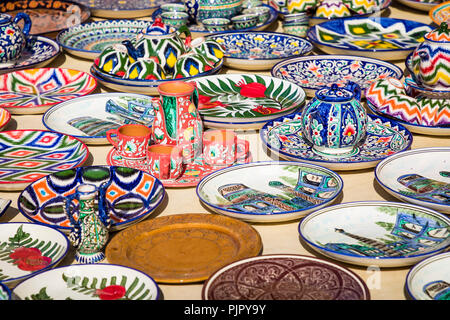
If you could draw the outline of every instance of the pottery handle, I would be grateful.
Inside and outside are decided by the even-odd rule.
[[[242,161],[246,159],[248,157],[249,153],[249,141],[245,140],[242,140],[238,139],[236,143],[236,162]]]
[[[356,83],[352,81],[349,81],[346,86],[347,89],[353,92],[355,99],[359,101],[361,100],[361,90],[360,86]]]
[[[26,38],[28,36],[31,29],[32,23],[31,19],[30,19],[29,15],[23,12],[18,12],[13,21],[14,24],[16,24],[21,20],[23,19],[24,21],[24,26],[22,30],[22,32]]]
[[[64,196],[63,203],[63,211],[68,218],[70,222],[73,227],[77,227],[79,226],[79,222],[78,222],[73,218],[73,214],[71,210],[70,209],[72,202],[78,195],[78,193],[76,192],[72,194],[65,197]]]
[[[111,135],[115,134],[116,136],[118,131],[117,129],[111,129],[106,132],[107,141],[108,140],[117,150],[118,146],[118,143],[114,140],[112,139]]]

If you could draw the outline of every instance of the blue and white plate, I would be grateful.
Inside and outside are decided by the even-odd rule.
[[[259,32],[255,31],[243,32],[236,31],[236,32],[221,33],[207,36],[206,39],[212,39],[219,43],[225,50],[224,57],[224,64],[229,67],[238,69],[249,70],[269,70],[274,65],[282,60],[296,56],[301,56],[309,54],[313,50],[313,45],[307,40],[298,36],[273,32]]]
[[[287,160],[300,161],[321,165],[333,170],[356,170],[374,167],[379,162],[389,156],[409,149],[413,139],[412,135],[405,127],[394,121],[383,117],[369,114],[366,138],[350,154],[337,156],[316,153],[309,142],[303,136],[301,118],[301,114],[297,113],[293,113],[270,121],[260,130],[260,135],[264,147],[280,157]]]
[[[301,237],[311,248],[324,255],[333,259],[347,263],[364,266],[370,266],[374,265],[382,268],[403,267],[412,265],[426,258],[446,250],[450,245],[450,219],[444,215],[429,209],[418,206],[403,203],[379,201],[358,202],[344,203],[316,211],[303,218],[299,225],[299,232]]]
[[[290,81],[300,86],[304,89],[308,96],[314,96],[317,89],[336,83],[343,85],[349,81],[357,83],[363,91],[374,81],[388,77],[393,77],[399,79],[403,76],[403,71],[395,65],[381,60],[364,57],[347,55],[309,55],[311,56],[296,57],[284,60],[276,64],[271,71],[272,76]]]

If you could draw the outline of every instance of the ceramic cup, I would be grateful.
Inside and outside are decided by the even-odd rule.
[[[282,25],[283,26],[283,30],[285,33],[294,35],[302,37],[306,37],[307,33],[309,29],[309,15],[305,12],[300,13],[290,14],[284,16],[284,19]]]
[[[26,45],[27,40],[31,27],[32,22],[30,18],[27,14],[23,12],[19,12],[14,18],[7,14],[0,14],[0,52],[2,53],[0,56],[0,63],[4,64],[13,63],[18,60],[21,56],[22,52]],[[24,25],[23,29],[20,29],[18,22],[24,19]]]
[[[190,46],[192,51],[196,53],[200,54],[205,57],[210,64],[214,65],[223,59],[224,55],[224,50],[221,45],[212,39],[206,39],[203,37],[199,37],[193,40],[192,39]]]
[[[254,7],[245,9],[241,12],[244,14],[254,14],[258,15],[258,23],[262,23],[261,24],[265,22],[269,19],[270,15],[270,8],[266,6],[257,6],[259,7]]]
[[[210,18],[202,21],[202,23],[207,30],[213,32],[219,32],[228,30],[231,21],[229,19],[223,18]]]
[[[251,28],[257,25],[258,21],[258,15],[254,14],[241,14],[243,15],[238,15],[231,18],[231,22],[232,22],[234,29],[238,30]]]
[[[173,11],[167,11],[169,12],[164,12],[161,14],[162,22],[167,25],[171,26],[178,29],[178,28],[187,24],[188,19],[189,15],[185,12]]]
[[[101,53],[94,61],[94,63],[97,67],[97,68],[103,72],[121,77],[125,75],[128,69],[131,62],[132,62],[128,54],[127,49],[123,43],[117,43],[110,46],[107,46]]]
[[[238,140],[236,133],[231,130],[211,130],[204,132],[203,139],[203,155],[205,164],[212,166],[230,166],[238,160],[244,159],[247,157],[249,150],[249,142],[245,140]]]
[[[184,54],[179,57],[174,67],[174,71],[173,78],[176,79],[188,77],[196,76],[203,73],[213,69],[214,63],[207,60],[202,54],[194,52],[190,52]]]
[[[147,154],[148,171],[154,176],[159,179],[164,180],[172,180],[178,178],[183,172],[183,162],[182,149],[179,147],[174,145],[160,144],[154,144],[149,147]]]
[[[138,58],[138,60],[131,64],[129,66],[123,78],[132,80],[136,79],[145,80],[166,80],[166,75],[162,66],[153,59],[151,58]]]
[[[128,124],[118,127],[120,128],[108,130],[106,133],[107,139],[116,149],[118,154],[123,158],[135,160],[142,159],[146,158],[151,135],[151,128],[143,125],[135,124]],[[112,135],[116,135],[116,140],[112,139]]]
[[[163,13],[164,12],[186,12],[186,8],[184,4],[178,3],[165,3],[167,4],[162,4],[160,7]]]

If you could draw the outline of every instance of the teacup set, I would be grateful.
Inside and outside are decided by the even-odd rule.
[[[13,18],[7,14],[0,14],[0,66],[14,65],[18,59],[20,59],[22,52],[25,48],[32,23],[30,18],[25,12],[20,12]],[[23,29],[20,28],[18,23],[22,20],[24,21]]]

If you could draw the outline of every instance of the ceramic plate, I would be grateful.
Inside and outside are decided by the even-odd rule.
[[[66,135],[60,133],[40,130],[13,130],[9,131],[0,132],[0,190],[5,191],[16,191],[23,190],[28,184],[49,174],[57,171],[69,169],[80,166],[85,162],[88,157],[89,153],[87,146],[76,138]]]
[[[273,254],[244,259],[232,263],[215,272],[203,285],[202,294],[202,300],[370,300],[370,292],[363,280],[351,270],[330,262],[310,256],[283,254]]]
[[[432,27],[423,23],[407,20],[380,17],[382,18],[357,18],[337,19],[324,22],[310,28],[308,34],[308,38],[321,50],[328,54],[352,54],[385,60],[402,60],[422,42],[425,34],[432,31]]]
[[[41,35],[59,31],[60,30],[74,26],[86,21],[90,16],[90,12],[88,8],[77,1],[53,0],[41,0],[37,1],[33,0],[3,0],[0,4],[0,12],[14,16],[19,12],[24,12],[30,16],[32,23],[30,35]]]
[[[188,283],[204,281],[217,269],[231,262],[241,259],[257,256],[262,251],[262,243],[259,233],[250,225],[235,219],[217,215],[207,214],[177,214],[155,218],[142,222],[119,233],[110,241],[106,248],[106,255],[109,262],[131,267],[141,270],[154,278],[157,283]]]
[[[417,206],[393,202],[376,201],[374,202],[355,202],[336,205],[316,211],[305,217],[299,224],[299,232],[301,237],[311,248],[324,255],[333,259],[347,263],[364,266],[374,265],[382,268],[401,267],[412,265],[423,259],[445,250],[450,244],[450,218],[432,210]]]
[[[0,131],[4,129],[11,119],[11,115],[9,111],[5,109],[0,107]]]
[[[25,69],[30,68],[40,68],[50,63],[61,53],[61,49],[57,42],[45,37],[39,36],[29,36],[26,46],[19,59],[15,64],[4,64],[0,65],[0,74],[17,70]]]
[[[329,156],[315,152],[310,143],[305,140],[302,134],[301,114],[295,113],[268,122],[261,130],[260,134],[263,144],[270,150],[284,159],[296,161],[302,161],[321,165],[333,170],[356,170],[374,167],[378,162],[391,155],[409,149],[412,142],[412,135],[406,128],[394,121],[380,116],[368,114],[368,118],[367,135],[364,141],[350,154],[344,157],[340,156]]]
[[[294,111],[303,105],[306,97],[304,90],[300,87],[288,81],[267,76],[244,74],[228,74],[203,77],[195,80],[199,96],[199,111],[205,126],[209,126],[210,122],[233,123],[235,128],[247,128],[249,122],[257,122],[268,121],[277,117]]]
[[[40,68],[36,69],[29,69],[16,71],[0,75],[0,107],[6,108],[11,114],[36,114],[43,113],[55,104],[89,94],[96,89],[97,81],[89,74],[78,70],[59,68]]]
[[[425,3],[423,4],[428,6],[426,11],[430,12],[429,13],[429,16],[436,25],[440,25],[443,21],[448,23],[449,19],[450,9],[450,1],[445,1],[447,2],[440,3],[440,1],[432,1],[429,3]]]
[[[276,63],[290,57],[306,55],[312,51],[313,45],[305,39],[298,36],[280,33],[270,32],[241,32],[237,31],[235,32],[221,33],[207,36],[206,39],[213,39],[225,49],[224,65],[234,69],[255,70],[269,70]]]
[[[35,274],[54,267],[65,257],[70,246],[68,238],[61,232],[53,228],[39,224],[29,223],[10,222],[6,223],[0,223],[0,282],[12,287],[21,281]]]
[[[179,0],[119,0],[121,1],[113,0],[79,0],[77,1],[87,6],[90,10],[93,16],[97,17],[117,19],[145,17],[150,16],[161,4],[175,2]]]
[[[3,285],[0,281],[0,300],[11,300],[11,298],[12,298],[10,289],[4,284]]]
[[[113,129],[128,123],[134,123],[143,124],[151,127],[153,122],[154,117],[153,108],[151,102],[151,97],[137,94],[119,93],[97,93],[63,102],[49,109],[44,115],[42,119],[43,123],[47,129],[59,132],[73,136],[88,144],[110,144],[106,138],[106,131]]]
[[[398,67],[388,62],[364,57],[344,55],[310,55],[312,56],[296,57],[287,59],[275,65],[270,72],[272,76],[286,80],[295,83],[304,89],[308,96],[314,97],[316,90],[325,86],[335,83],[343,85],[349,81],[357,83],[363,91],[374,81],[388,77],[393,77],[399,79],[403,77],[403,71]]]
[[[157,300],[159,296],[159,288],[153,279],[141,271],[117,265],[105,264],[95,264],[73,265],[56,268],[36,275],[19,284],[13,291],[14,296],[21,300],[135,300]]]
[[[450,300],[450,252],[447,252],[433,256],[422,261],[413,267],[409,272],[406,279],[405,284],[406,289],[410,297],[416,300]]]
[[[333,202],[341,192],[343,187],[343,182],[339,175],[325,168],[309,164],[297,162],[255,162],[248,164],[240,165],[216,171],[205,177],[197,186],[197,194],[201,202],[213,211],[234,218],[255,222],[278,222],[296,219]]]
[[[49,225],[68,233],[71,229],[69,220],[63,211],[63,201],[66,195],[74,193],[77,186],[82,183],[89,183],[99,186],[104,182],[113,181],[106,191],[106,197],[109,215],[112,220],[111,230],[116,231],[136,223],[150,215],[161,203],[165,195],[164,187],[159,180],[144,172],[131,168],[108,166],[85,166],[57,172],[40,179],[31,184],[23,190],[18,199],[18,209],[26,218],[34,222]]]
[[[432,148],[424,148],[412,150],[391,156],[378,164],[375,170],[375,177],[377,181],[388,193],[401,200],[430,208],[443,213],[450,213],[450,168],[449,164],[450,154],[450,147],[434,147]]]
[[[149,21],[135,20],[107,20],[105,21],[97,21],[86,23],[63,30],[56,37],[57,42],[69,53],[82,58],[93,60],[108,46],[121,42],[121,41],[133,38],[144,28],[149,24]]]
[[[441,0],[395,0],[397,1],[404,5],[414,9],[428,12],[434,7],[441,2],[439,1]]]
[[[4,199],[0,198],[0,217],[3,216],[10,205],[11,204],[11,200],[7,199]]]

